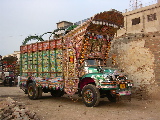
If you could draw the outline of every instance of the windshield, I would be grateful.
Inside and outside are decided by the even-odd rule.
[[[98,59],[87,59],[89,60],[85,60],[85,66],[103,66],[103,62],[104,63],[102,60]]]
[[[96,65],[96,61],[94,60],[86,60],[85,62],[85,66],[91,66]]]

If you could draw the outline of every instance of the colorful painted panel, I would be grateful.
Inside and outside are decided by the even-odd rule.
[[[51,76],[49,77],[54,78],[58,75],[56,73],[52,73],[51,71]]]
[[[38,68],[39,76],[41,76],[43,75],[39,72],[42,72],[42,52],[38,52]]]
[[[23,73],[22,76],[27,77],[29,75],[27,73]]]
[[[54,90],[61,89],[61,91],[64,87],[64,83],[62,77],[56,77],[52,79],[49,79],[49,88]]]
[[[55,50],[51,50],[50,53],[50,60],[51,72],[55,72],[56,71],[55,68],[55,61],[56,55]]]
[[[22,72],[26,72],[28,68],[28,55],[29,54],[25,53],[21,55],[21,64]]]
[[[55,40],[50,41],[50,45],[49,43],[50,47],[50,50],[53,50],[55,47]]]
[[[63,67],[63,71],[64,77],[67,77],[68,76],[67,71],[67,62],[62,62]],[[63,59],[62,57],[63,61],[68,61],[68,60],[67,57],[68,59],[67,55],[68,57],[67,52],[68,54],[67,49],[64,49],[63,52]]]
[[[56,72],[62,72],[62,51],[63,50],[59,49],[57,50],[56,51],[56,62],[55,66],[56,68]]]
[[[45,42],[43,42],[43,50],[48,50],[49,48],[49,41]]]
[[[62,59],[56,59],[56,67],[55,65],[56,69],[56,72],[62,72]]]
[[[26,53],[27,51],[27,46],[21,46],[21,53]]]
[[[38,63],[37,58],[37,52],[34,52],[33,55],[33,67],[32,65],[33,69],[33,72],[37,72],[37,61]],[[37,74],[34,75],[37,76]]]
[[[42,73],[43,77],[48,78],[50,77],[50,73]]]
[[[45,51],[43,51],[43,72],[49,72],[50,71],[49,58],[49,50]]]
[[[32,67],[33,69],[32,64],[33,64],[32,53],[28,53],[28,72],[32,72]]]
[[[32,52],[32,44],[31,44],[29,45],[28,46],[28,52]]]
[[[62,59],[62,49],[56,49],[56,59]]]
[[[35,52],[37,51],[37,43],[33,44],[32,45],[32,51]]]
[[[62,47],[61,40],[55,40],[56,48],[61,48]]]
[[[42,46],[43,44],[42,43],[38,43],[38,50],[42,50]]]
[[[43,88],[47,88],[55,90],[60,89],[62,90],[64,87],[64,83],[62,77],[47,78],[43,79],[39,77],[34,79],[38,82],[35,82],[38,84],[36,85]]]

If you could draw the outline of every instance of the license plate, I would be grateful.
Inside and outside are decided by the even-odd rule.
[[[126,88],[126,85],[124,84],[120,84],[120,88],[122,89]]]

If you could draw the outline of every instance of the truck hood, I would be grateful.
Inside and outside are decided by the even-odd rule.
[[[124,73],[120,72],[118,69],[106,67],[100,67],[102,68],[94,67],[88,67],[87,70],[88,71],[87,74],[86,73],[83,77],[82,75],[82,79],[88,77],[95,79],[99,81],[99,80],[104,81],[109,80],[108,77],[109,79],[111,75],[113,79],[114,79],[116,75],[122,75],[123,77]]]

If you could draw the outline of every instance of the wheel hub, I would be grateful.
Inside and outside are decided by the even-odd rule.
[[[32,96],[33,96],[33,88],[31,87],[29,87],[28,90],[29,95]]]
[[[93,102],[93,98],[94,98],[92,90],[88,89],[84,92],[84,98],[87,103],[89,103]]]

